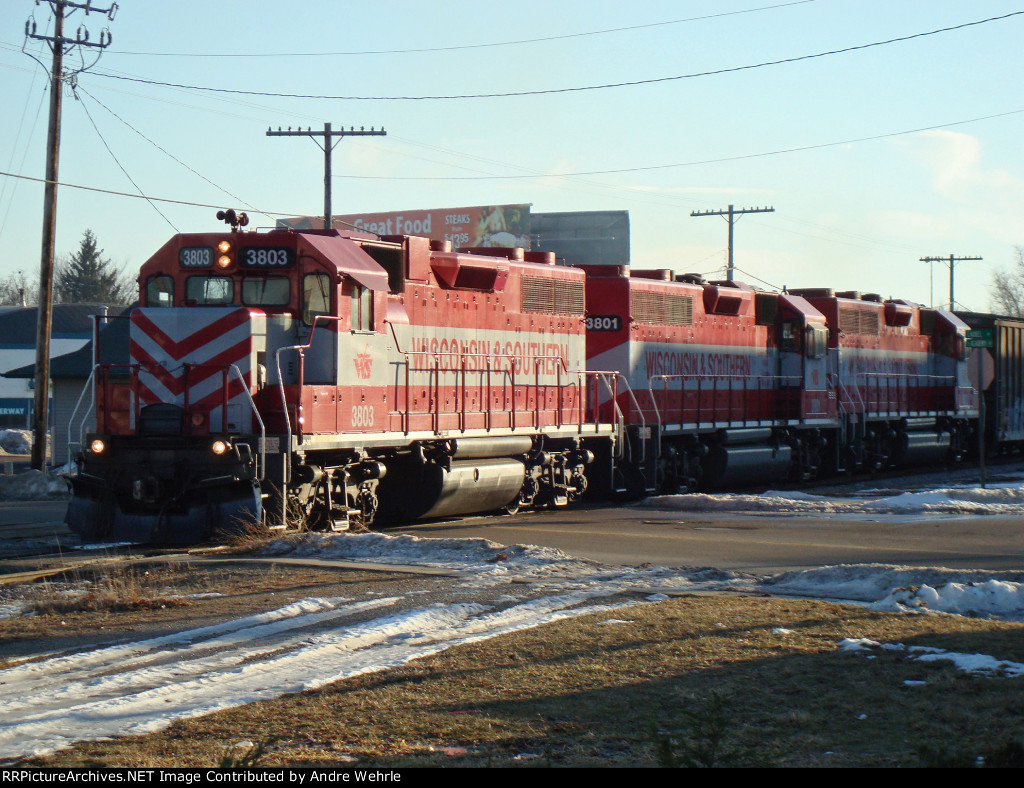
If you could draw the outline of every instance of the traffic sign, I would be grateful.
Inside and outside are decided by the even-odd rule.
[[[975,329],[966,331],[966,343],[968,347],[992,348],[994,346],[993,341],[993,333],[991,329]]]
[[[968,360],[968,376],[975,389],[979,391],[987,390],[994,378],[995,372],[995,364],[992,356],[987,349],[980,348],[972,352]]]

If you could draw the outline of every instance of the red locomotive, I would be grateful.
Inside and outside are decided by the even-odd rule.
[[[131,360],[125,367],[102,365],[96,371],[97,430],[86,440],[67,522],[83,537],[194,542],[233,522],[260,519],[340,530],[355,522],[392,521],[569,501],[586,491],[586,467],[612,440],[613,426],[596,422],[587,410],[587,388],[600,382],[585,372],[584,272],[554,265],[554,256],[513,250],[504,258],[452,252],[448,245],[423,238],[328,232],[238,232],[177,235],[142,266],[140,307],[131,314]]]
[[[241,232],[241,219],[228,211],[232,232],[176,235],[141,267],[141,306],[130,317],[130,358],[122,365],[98,365],[91,385],[96,405],[96,431],[84,440],[67,522],[82,537],[191,543],[254,520],[324,529],[571,502],[592,487],[640,493],[723,486],[757,475],[809,477],[821,471],[901,459],[920,446],[958,453],[976,406],[964,381],[964,324],[948,313],[815,291],[763,294],[741,284],[617,268],[557,266],[552,254],[490,249],[458,252],[425,238],[328,231]]]

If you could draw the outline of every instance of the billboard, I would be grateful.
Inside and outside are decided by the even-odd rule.
[[[413,235],[451,242],[454,249],[478,247],[531,248],[531,223],[530,204],[506,205],[335,215],[333,219],[335,229],[349,229],[381,235]],[[323,217],[296,217],[278,220],[278,226],[296,229],[323,229]]]
[[[630,263],[630,228],[628,211],[591,211],[587,212],[532,213],[531,220],[534,243],[532,248],[537,251],[553,251],[559,260],[567,265],[626,265]]]

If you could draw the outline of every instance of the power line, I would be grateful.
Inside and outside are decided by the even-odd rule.
[[[137,129],[79,85],[77,90],[84,94],[144,140],[187,170],[215,188],[222,192],[233,200],[254,212],[261,213],[253,206],[241,198],[217,184],[189,165],[175,156]]]
[[[808,151],[873,141],[942,129],[1024,113],[1023,108],[990,115],[911,129],[837,141],[819,143],[747,154],[677,163],[563,173],[550,173],[474,176],[368,176],[348,175],[337,176],[351,179],[408,181],[423,180],[510,180],[519,179],[571,177],[624,174],[723,163]]]
[[[816,53],[739,66],[686,74],[638,80],[575,87],[489,93],[409,96],[353,96],[283,93],[190,85],[100,72],[95,72],[97,76],[150,85],[224,94],[283,98],[350,101],[435,101],[523,97],[572,93],[640,86],[733,73],[798,62],[914,40],[1024,15],[1024,11],[1017,11],[1003,15],[924,32],[858,45]]]
[[[125,176],[132,184],[141,196],[146,199],[153,208],[164,220],[176,234],[180,231],[157,206],[154,202],[147,197],[142,189],[136,182],[121,163],[100,131],[87,106],[84,102],[79,101],[80,104],[95,132],[115,163]]]
[[[382,50],[366,50],[331,52],[249,53],[209,53],[114,51],[115,54],[134,56],[169,57],[242,58],[297,57],[318,57],[417,54],[515,46],[597,36],[687,23],[772,10],[810,3],[817,0],[796,0],[789,2],[747,9],[651,23],[534,38],[485,43],[456,45],[437,47]]]
[[[29,152],[31,142],[46,96],[45,91],[40,91],[39,100],[33,120],[25,139],[25,143],[18,167],[19,171],[22,171]],[[2,220],[0,220],[0,236],[3,235],[11,209],[15,201],[17,181],[14,181],[7,200],[7,181],[0,191],[0,204],[6,203]],[[19,125],[19,129],[12,147],[11,156],[8,166],[14,167],[18,144],[21,140],[21,132],[24,125],[25,113],[28,108],[28,103],[31,98],[31,91],[35,84],[36,75],[34,71],[29,94],[26,98],[26,105]]]
[[[218,209],[223,208],[223,205],[203,203],[170,198],[157,197],[150,195],[143,195],[65,182],[58,181],[52,183],[60,187],[135,199],[142,199],[191,207],[211,208]],[[0,176],[46,184],[48,181],[44,178],[33,177],[15,173],[0,171]],[[257,210],[257,212],[269,216],[294,216],[302,213],[295,211],[277,211]]]

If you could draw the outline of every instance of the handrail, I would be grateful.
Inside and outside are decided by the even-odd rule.
[[[129,373],[129,384],[135,401],[133,405],[136,418],[139,407],[139,399],[137,391],[138,379],[141,372],[153,375],[155,370],[164,371],[161,367],[136,363],[120,364],[103,363],[94,365],[69,420],[68,431],[68,439],[69,451],[71,446],[80,446],[84,443],[85,421],[95,405],[96,395],[94,382],[97,370],[102,369],[104,373],[104,386],[109,385],[109,371],[113,368],[126,368]],[[172,373],[182,368],[187,375],[188,370],[195,369],[219,370],[223,373],[227,382],[232,371],[241,385],[241,389],[259,426],[260,438],[260,449],[257,469],[261,482],[265,477],[265,425],[252,397],[243,375],[236,364],[223,365],[207,364],[190,364],[186,362],[167,372]],[[72,441],[72,435],[75,420],[87,390],[90,394],[91,402],[84,414],[79,429],[79,442]],[[222,385],[222,430],[227,433],[228,417],[228,395],[229,383]],[[186,406],[188,401],[188,386],[186,385],[184,395]],[[138,425],[137,417],[133,424]]]
[[[914,408],[910,393],[913,388],[919,396],[923,391],[931,394],[930,410],[939,410],[934,398],[938,392],[946,390],[956,390],[956,375],[941,375],[863,372],[855,375],[853,385],[859,388],[863,385],[865,395],[862,403],[865,413],[921,413],[920,407]],[[884,381],[884,393],[886,408],[882,409],[882,381]],[[951,409],[956,410],[955,395],[951,403]],[[871,399],[872,381],[875,398]]]
[[[287,497],[285,493],[290,475],[291,466],[292,432],[286,394],[280,360],[282,352],[290,350],[298,351],[300,359],[300,367],[298,375],[300,391],[303,382],[304,370],[301,364],[304,352],[311,347],[319,320],[340,322],[341,318],[337,316],[321,315],[315,315],[306,344],[302,345],[283,346],[276,349],[275,354],[275,370],[277,377],[286,434],[286,438],[282,453],[282,483],[280,488],[282,515],[281,524],[287,524]],[[298,429],[301,409],[301,396],[296,411],[296,426]]]
[[[781,390],[779,386],[763,387],[763,383],[768,380],[774,384],[784,381],[800,383],[800,376],[792,375],[758,375],[754,376],[736,375],[700,374],[696,375],[654,375],[650,377],[648,388],[655,410],[657,407],[655,397],[655,385],[658,380],[662,382],[661,392],[666,394],[677,389],[668,389],[669,381],[680,381],[684,384],[679,387],[680,397],[680,418],[685,410],[684,401],[686,391],[694,392],[697,396],[697,423],[701,422],[702,401],[705,391],[701,385],[708,381],[713,381],[712,396],[717,399],[719,379],[728,382],[728,417],[725,421],[764,421],[777,419],[750,419],[746,403],[741,399],[740,407],[741,411],[739,419],[733,419],[732,414],[734,409],[733,398],[736,393],[743,395],[752,392],[777,392]],[[710,422],[715,423],[720,421],[717,417],[718,404],[713,404]],[[696,382],[696,389],[686,389],[686,382]],[[734,388],[732,383],[737,380],[742,381],[744,385]],[[757,381],[757,387],[747,385],[747,381]],[[681,417],[680,424],[684,423]]]
[[[465,395],[467,375],[478,373],[486,376],[488,393],[492,390],[491,375],[496,372],[510,376],[509,388],[516,392],[516,368],[527,368],[532,362],[534,379],[524,384],[534,388],[533,424],[540,427],[541,364],[554,364],[554,370],[549,374],[558,380],[555,384],[559,390],[559,402],[554,412],[557,425],[563,427],[561,374],[588,374],[570,372],[562,356],[550,354],[519,356],[514,354],[474,353],[459,351],[403,350],[393,324],[388,322],[397,353],[401,354],[405,363],[405,398],[404,409],[401,413],[404,433],[408,435],[411,431],[411,376],[413,369],[412,359],[417,356],[434,361],[431,367],[425,366],[416,370],[434,377],[430,388],[432,405],[424,414],[432,417],[434,434],[439,434],[442,411],[440,405],[440,385],[442,373],[450,373],[455,376],[455,391],[462,390],[461,413],[456,409],[463,430],[466,424]],[[485,405],[481,403],[487,431],[491,429],[492,417],[490,395]],[[578,408],[577,427],[581,430],[584,417],[584,402],[582,396]],[[517,411],[513,402],[510,411],[510,426],[514,429],[518,426],[515,421]],[[502,360],[508,367],[504,370],[494,370],[492,364],[495,359]],[[473,371],[467,368],[469,360],[476,360]],[[442,368],[441,359],[449,359],[451,363]]]
[[[625,374],[618,371],[597,371],[587,370],[582,374],[594,377],[595,387],[602,382],[607,389],[615,418],[616,434],[620,439],[616,441],[616,448],[620,457],[622,456],[624,443],[621,439],[621,434],[626,422],[625,417],[618,402],[619,391],[617,386],[620,381],[624,384],[624,391],[629,397],[640,419],[641,441],[646,442],[646,431],[647,425],[645,417]],[[598,421],[600,405],[599,397],[595,390],[594,403],[594,411],[595,425]],[[608,383],[609,378],[615,382],[615,387]]]
[[[94,408],[96,399],[94,386],[92,386],[96,371],[96,369],[101,365],[95,364],[91,370],[86,382],[69,419],[68,426],[68,445],[69,461],[74,454],[71,450],[73,446],[81,447],[84,443],[84,439],[87,419]],[[72,440],[74,423],[83,399],[88,391],[90,395],[90,404],[83,415],[79,428],[79,438],[77,442]]]
[[[255,403],[240,371],[236,364],[231,364],[230,369],[234,371],[242,385],[241,387],[250,406],[251,410],[259,425],[260,431],[259,449],[258,472],[258,477],[261,482],[265,479],[266,435],[265,425],[260,415]]]

